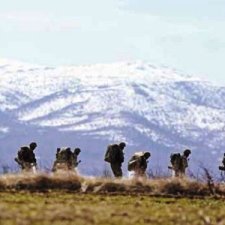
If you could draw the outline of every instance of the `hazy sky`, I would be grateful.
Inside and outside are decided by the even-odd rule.
[[[50,65],[99,63],[123,61],[143,60],[158,65],[166,65],[208,79],[225,84],[224,68],[225,50],[225,0],[78,0],[0,0],[0,58],[16,59],[38,64]]]

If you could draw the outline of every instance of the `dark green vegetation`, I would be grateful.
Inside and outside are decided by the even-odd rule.
[[[225,206],[224,201],[212,198],[200,199],[175,198],[152,197],[144,195],[120,195],[98,194],[85,194],[60,191],[55,191],[46,193],[16,192],[0,192],[0,224],[9,225],[15,224],[20,225],[36,225],[40,224],[47,225],[61,225],[72,224],[85,225],[92,224],[101,225],[105,224],[120,225],[132,225],[151,224],[170,225],[179,224],[202,225],[211,224],[220,225],[225,224]]]

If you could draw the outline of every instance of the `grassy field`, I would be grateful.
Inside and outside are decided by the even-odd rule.
[[[0,225],[10,225],[14,224],[19,225],[56,225],[86,225],[90,224],[103,225],[139,225],[143,224],[178,225],[225,225],[225,183],[215,183],[209,179],[204,182],[200,182],[188,179],[131,179],[110,179],[79,177],[75,174],[65,174],[9,174],[0,176]]]
[[[203,225],[210,224],[221,225],[225,224],[225,207],[224,200],[212,198],[199,199],[177,198],[152,197],[144,195],[133,195],[85,194],[60,191],[55,191],[43,193],[22,191],[18,192],[0,192],[0,224],[9,225],[15,224],[20,225],[35,225],[42,224],[50,225],[54,224],[63,225],[69,224],[74,225],[85,225],[92,224],[101,225],[105,224],[118,225],[131,225],[152,224],[171,225],[178,224]]]

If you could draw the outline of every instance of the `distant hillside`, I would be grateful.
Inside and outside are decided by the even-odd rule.
[[[106,146],[110,143],[123,141],[127,142],[126,159],[128,159],[135,150],[150,150],[152,154],[149,166],[156,168],[161,167],[166,170],[170,153],[174,151],[181,151],[187,147],[193,150],[190,166],[195,170],[201,162],[216,171],[220,159],[225,151],[225,87],[215,85],[209,82],[190,76],[185,75],[175,70],[164,67],[158,67],[144,62],[104,64],[77,66],[71,66],[55,68],[36,66],[3,59],[0,62],[0,146],[1,150],[0,163],[13,165],[13,159],[19,146],[34,140],[39,144],[37,152],[42,167],[49,167],[54,159],[56,147],[62,146],[81,147],[81,172],[91,174],[101,172],[104,167],[103,156]]]

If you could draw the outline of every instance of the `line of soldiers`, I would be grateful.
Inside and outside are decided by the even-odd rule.
[[[53,164],[52,172],[60,171],[76,171],[76,167],[78,166],[81,161],[79,160],[78,162],[78,156],[81,152],[80,148],[75,148],[73,152],[70,147],[63,147],[61,148],[57,148],[56,154],[56,158]],[[22,146],[19,150],[15,159],[19,166],[21,167],[22,171],[32,172],[36,172],[37,168],[37,161],[34,152],[35,148],[36,149],[37,145],[35,142],[31,142],[29,146]]]
[[[56,158],[53,165],[52,171],[54,172],[62,170],[63,171],[76,171],[77,167],[81,161],[77,159],[81,151],[80,148],[75,148],[73,152],[70,147],[64,147],[62,148],[57,148],[56,154]],[[127,145],[123,142],[117,144],[112,144],[108,146],[104,156],[104,160],[110,164],[114,176],[118,178],[123,176],[122,167],[124,160],[124,150]],[[19,150],[15,159],[15,160],[23,171],[31,171],[36,172],[37,166],[37,161],[35,157],[34,151],[38,145],[33,141],[29,146],[22,146]],[[151,153],[149,152],[137,152],[129,159],[127,170],[132,173],[132,176],[137,177],[147,177],[146,173],[148,162],[149,157],[150,159]],[[170,161],[171,165],[167,167],[172,170],[172,175],[175,177],[181,177],[185,176],[186,169],[188,168],[188,162],[191,150],[185,148],[183,154],[178,153],[174,153],[170,155]],[[220,171],[225,171],[225,152],[224,157],[222,161],[223,166],[219,166]]]
[[[110,164],[112,171],[115,177],[119,177],[118,178],[123,176],[122,169],[122,164],[124,161],[124,151],[123,151],[126,146],[127,145],[123,142],[119,143],[121,144],[113,144],[108,146],[105,155],[104,160]],[[146,170],[147,168],[148,158],[152,155],[148,152],[136,152],[131,158],[128,163],[128,171],[133,172],[133,176],[137,177],[138,176],[146,176]]]
[[[113,173],[115,177],[121,177],[123,176],[122,169],[122,164],[124,161],[124,149],[126,145],[123,141],[119,144],[108,145],[105,155],[105,159],[104,160],[110,164]],[[148,160],[152,153],[148,152],[136,152],[130,159],[128,162],[128,171],[132,172],[132,176],[135,177],[147,177],[146,170],[147,170]],[[171,166],[167,167],[173,171],[173,176],[176,177],[183,177],[188,166],[188,158],[191,153],[191,150],[187,149],[183,152],[182,156],[180,153],[175,153],[171,154],[170,158]]]

